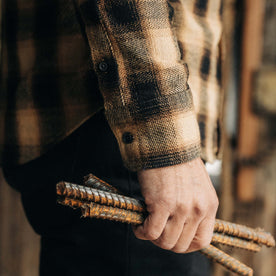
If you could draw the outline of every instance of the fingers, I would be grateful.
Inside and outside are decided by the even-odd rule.
[[[198,222],[194,219],[186,219],[188,220],[184,223],[181,235],[179,237],[174,246],[171,250],[176,253],[186,253],[187,250],[192,242],[197,230],[199,222]]]
[[[180,205],[176,208],[170,209],[160,208],[155,211],[150,213],[143,225],[133,228],[135,234],[138,239],[149,240],[161,248],[172,251],[176,253],[187,253],[199,250],[209,245],[211,241],[214,227],[216,210],[217,210],[217,205],[213,203],[213,207],[207,207],[198,202],[197,203],[193,202],[192,204],[193,208],[190,209],[185,207],[185,205]]]
[[[214,224],[214,220],[218,205],[218,201],[217,196],[203,164],[199,158],[192,161],[178,165],[167,167],[139,171],[138,176],[142,194],[144,197],[147,208],[149,214],[143,225],[132,228],[137,238],[151,241],[156,245],[164,249],[171,250],[178,253],[184,253],[198,250],[206,246],[210,243],[213,231]]]
[[[156,245],[162,248],[167,250],[171,250],[174,247],[178,240],[181,234],[185,221],[185,217],[181,214],[178,213],[173,216],[169,218],[166,225],[164,230],[159,238],[153,241],[152,242]]]
[[[181,212],[177,212],[173,215],[170,216],[168,211],[164,217],[164,212],[152,212],[145,221],[143,225],[132,228],[137,238],[145,240],[149,240],[161,248],[172,251],[176,253],[187,253],[199,250],[206,247],[210,244],[212,238],[215,220],[215,216],[210,217],[206,217],[206,214],[194,208],[198,211],[188,213],[185,215]],[[186,219],[187,215],[189,219]]]
[[[170,214],[169,212],[160,208],[160,210],[154,211],[150,213],[144,222],[143,225],[138,225],[140,226],[133,227],[133,231],[136,237],[140,239],[147,240],[154,240],[158,239],[164,230],[166,224],[169,216]]]
[[[186,220],[181,234],[175,245],[171,250],[176,253],[188,253],[194,251],[196,251],[208,246],[210,244],[212,237],[214,228],[215,218],[217,208],[217,204],[214,202],[208,206],[206,206],[199,202],[195,202],[192,204],[193,208],[188,213],[187,220]]]
[[[189,247],[186,251],[185,253],[188,253],[199,250],[206,247],[211,243],[214,227],[215,222],[215,218],[206,218],[201,222],[191,243]]]

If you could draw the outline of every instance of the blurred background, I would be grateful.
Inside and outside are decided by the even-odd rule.
[[[220,203],[218,218],[255,227],[264,228],[276,237],[276,74],[276,0],[224,0],[224,42],[222,46],[224,53],[223,69],[224,87],[226,94],[224,101],[225,120],[222,134],[224,151],[222,161],[217,161],[213,164],[207,164],[207,168],[219,195]],[[0,276],[38,276],[39,238],[28,224],[21,206],[19,194],[6,184],[0,171]],[[263,248],[260,253],[252,253],[224,247],[222,249],[253,268],[256,276],[274,276],[276,269],[276,250]],[[212,275],[217,276],[233,275],[214,263]]]

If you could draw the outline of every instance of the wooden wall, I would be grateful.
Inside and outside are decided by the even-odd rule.
[[[269,112],[264,111],[267,101],[259,105],[257,101],[276,94],[276,86],[271,88],[270,81],[274,81],[276,77],[276,26],[276,0],[261,1],[257,0],[243,0],[243,7],[242,16],[243,21],[240,45],[241,53],[239,61],[241,68],[239,80],[239,112],[238,133],[236,137],[232,137],[224,130],[224,142],[225,146],[223,160],[223,168],[221,182],[219,216],[220,218],[254,227],[261,227],[272,233],[276,238],[276,116],[270,112],[276,109],[275,96],[270,99]],[[254,269],[254,276],[274,276],[276,269],[276,248],[263,248],[260,253],[252,253],[239,250],[227,249],[228,253],[250,266]],[[229,5],[227,17],[233,27],[238,19],[235,9],[231,11],[236,1],[226,0]],[[234,53],[228,49],[229,54],[224,71],[228,77],[224,86],[227,90],[227,81],[231,80],[231,71],[227,65],[233,63]],[[232,274],[215,265],[214,276],[224,276]],[[227,33],[228,47],[231,47],[233,39],[233,30],[230,26]],[[259,88],[255,85],[261,80],[266,85]],[[256,100],[257,94],[262,95]],[[255,106],[261,106],[262,110]]]
[[[20,195],[6,184],[3,178],[2,172],[0,170],[0,276],[38,276],[39,244],[39,237],[34,232],[27,221],[21,205]]]

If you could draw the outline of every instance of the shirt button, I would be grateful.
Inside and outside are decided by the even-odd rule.
[[[129,144],[132,143],[134,139],[133,135],[129,132],[125,132],[125,134],[124,132],[122,136],[122,140],[125,144]]]
[[[103,61],[104,62],[100,62],[98,66],[99,70],[103,72],[106,72],[108,68],[108,64],[107,63]]]

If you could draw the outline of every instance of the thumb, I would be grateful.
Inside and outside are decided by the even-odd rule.
[[[150,213],[142,225],[134,226],[132,228],[135,235],[138,239],[147,240],[154,240],[158,239],[161,235],[164,229],[167,222],[167,220],[169,216],[169,212],[161,211],[161,210],[158,212]]]

